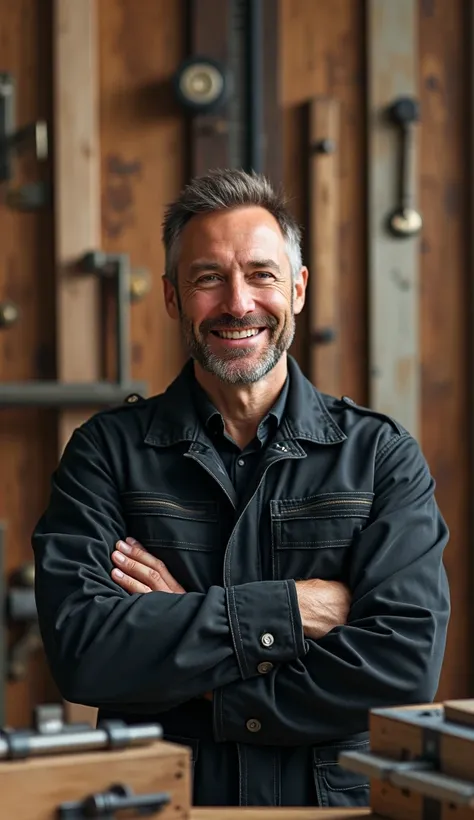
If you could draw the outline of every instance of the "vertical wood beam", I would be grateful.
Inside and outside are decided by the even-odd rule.
[[[309,282],[309,300],[310,348],[309,377],[318,389],[329,394],[338,396],[341,392],[341,353],[340,314],[341,292],[339,248],[339,154],[340,149],[339,130],[340,114],[338,101],[330,98],[315,98],[309,104],[309,151],[308,244],[310,277]]]
[[[232,23],[231,0],[193,0],[189,0],[188,22],[190,55],[212,58],[224,66],[228,66],[231,59],[231,29]],[[190,143],[189,150],[190,154],[189,173],[191,177],[205,174],[209,169],[230,167],[232,163],[232,137],[229,120],[231,103],[227,103],[214,114],[197,115],[191,118],[189,135]]]
[[[100,169],[98,80],[97,0],[54,0],[53,43],[54,63],[55,247],[57,333],[57,377],[59,381],[91,382],[100,379],[101,339],[99,318],[100,302],[99,282],[92,277],[74,276],[74,267],[80,257],[90,250],[100,248],[101,233],[100,218]],[[94,411],[68,410],[58,413],[58,449],[62,452],[73,431]],[[93,720],[93,710],[67,704],[69,720]]]
[[[415,436],[419,435],[420,417],[419,288],[419,240],[415,237],[399,239],[390,235],[386,227],[386,219],[398,205],[399,145],[397,127],[387,122],[386,111],[398,96],[418,97],[417,0],[367,0],[367,21],[368,76],[367,80],[368,108],[368,171],[369,327],[370,404],[373,408],[395,417]],[[417,180],[416,145],[412,171]]]

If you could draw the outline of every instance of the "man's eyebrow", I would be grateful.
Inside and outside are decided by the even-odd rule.
[[[265,268],[270,269],[280,274],[280,267],[274,260],[270,259],[255,259],[248,262],[246,266],[247,267],[254,269],[256,268],[261,269]]]
[[[214,261],[203,259],[193,261],[190,266],[190,274],[198,274],[205,271],[220,271],[223,269],[221,265]],[[279,273],[281,272],[278,264],[273,259],[253,259],[246,263],[245,267],[252,269],[269,269]]]
[[[221,270],[221,266],[216,262],[208,260],[203,259],[194,261],[190,266],[190,272],[194,273],[198,273],[204,271],[217,271]]]

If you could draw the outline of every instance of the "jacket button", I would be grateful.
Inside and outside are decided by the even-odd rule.
[[[261,638],[261,644],[265,647],[269,648],[268,647],[272,646],[274,642],[274,638],[272,634],[270,633],[264,633]]]
[[[125,400],[126,403],[134,403],[140,400],[141,397],[137,394],[132,394],[128,396],[127,396]]]
[[[260,731],[261,729],[261,722],[256,719],[249,719],[246,724],[246,728],[251,732],[255,733]]]
[[[261,674],[265,674],[269,672],[273,669],[273,664],[269,662],[260,662],[257,667],[257,671]]]

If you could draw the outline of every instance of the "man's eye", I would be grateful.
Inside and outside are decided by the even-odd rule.
[[[267,278],[274,278],[274,274],[264,271],[259,271],[254,274],[255,277],[260,278],[266,279]]]
[[[219,281],[219,277],[215,274],[207,274],[202,276],[197,280],[197,284],[204,284],[213,283],[217,281]]]

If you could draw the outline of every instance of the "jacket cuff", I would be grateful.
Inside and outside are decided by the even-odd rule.
[[[298,604],[295,581],[291,580],[254,582],[226,588],[226,598],[229,621],[234,647],[242,678],[246,679],[268,672],[274,665],[291,661],[305,654],[306,650],[302,623]]]

